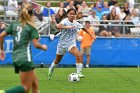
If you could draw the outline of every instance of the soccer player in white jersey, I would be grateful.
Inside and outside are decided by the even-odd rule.
[[[50,78],[51,80],[54,69],[61,60],[64,55],[66,52],[67,51],[73,55],[75,56],[76,60],[76,65],[77,73],[79,77],[84,77],[84,75],[82,73],[82,68],[83,66],[82,61],[82,57],[77,47],[76,46],[76,40],[77,30],[80,28],[86,32],[91,36],[94,38],[94,37],[91,33],[90,34],[88,30],[84,28],[81,24],[74,20],[76,15],[76,10],[72,8],[73,9],[69,9],[67,12],[67,18],[63,19],[60,23],[56,25],[58,29],[61,29],[61,33],[59,41],[57,47],[56,57],[52,64],[51,65],[49,69],[48,76],[49,80]]]

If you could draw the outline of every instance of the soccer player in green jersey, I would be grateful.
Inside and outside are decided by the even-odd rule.
[[[32,91],[32,93],[39,93],[38,84],[37,76],[36,75],[34,70],[34,66],[33,62],[31,58],[31,40],[35,47],[43,50],[47,50],[47,46],[45,45],[41,45],[38,40],[39,36],[38,32],[33,21],[33,7],[29,4],[27,4],[22,10],[19,16],[19,20],[17,22],[10,24],[10,26],[5,31],[0,34],[0,59],[4,61],[5,55],[3,46],[4,38],[7,35],[11,35],[13,36],[13,40],[14,44],[12,55],[13,63],[15,70],[16,73],[19,73],[21,82],[21,85],[15,87],[8,90],[0,90],[0,93],[28,93],[31,89]]]

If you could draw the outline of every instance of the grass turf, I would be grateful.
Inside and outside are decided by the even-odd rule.
[[[76,70],[74,69],[76,68],[56,68],[52,80],[48,80],[47,77],[48,68],[37,68],[36,70],[38,78],[39,78],[39,85],[41,93],[140,93],[140,69],[138,68],[84,68],[83,71],[84,75],[85,73],[85,78],[83,78],[79,81],[81,82],[73,83],[69,82],[67,79],[68,75]],[[13,87],[17,85],[20,83],[18,74],[14,74],[14,69],[12,68],[0,68],[0,89],[7,89]]]

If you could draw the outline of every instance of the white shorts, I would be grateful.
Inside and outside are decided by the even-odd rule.
[[[68,52],[72,49],[70,48],[76,47],[76,44],[72,44],[70,45],[65,46],[63,45],[59,45],[57,46],[57,50],[56,54],[60,55],[64,55],[68,50]]]

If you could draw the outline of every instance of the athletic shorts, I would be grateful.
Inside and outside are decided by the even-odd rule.
[[[19,73],[19,71],[23,72],[27,72],[32,70],[36,67],[34,67],[34,63],[32,62],[24,61],[20,61],[22,62],[14,62],[13,64],[15,69],[15,73]]]
[[[68,51],[69,52],[72,47],[76,47],[76,44],[73,44],[65,46],[61,45],[58,45],[57,48],[57,52],[55,52],[59,55],[63,55]]]
[[[90,55],[91,53],[91,47],[86,47],[88,48],[82,48],[81,47],[80,52],[83,56],[83,54]]]

